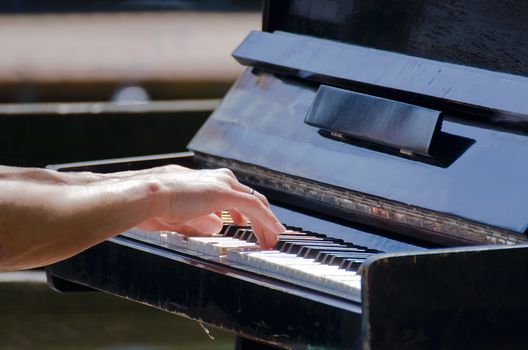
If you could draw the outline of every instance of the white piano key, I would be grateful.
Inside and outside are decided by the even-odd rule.
[[[231,237],[227,237],[219,234],[205,237],[188,237],[175,232],[164,231],[155,233],[134,232],[135,236],[175,248],[186,248],[200,254],[206,255],[251,268],[261,273],[294,282],[296,281],[302,285],[334,292],[339,295],[346,294],[359,295],[361,288],[361,276],[355,271],[344,270],[334,265],[328,265],[311,259],[300,257],[296,255],[275,250],[263,250],[255,243]]]
[[[174,232],[169,232],[168,235],[168,241],[170,245],[181,248],[188,248],[188,243],[187,238],[185,235]]]
[[[239,240],[238,242],[223,242],[208,244],[207,254],[212,256],[219,257],[227,254],[228,251],[232,249],[250,247],[256,246],[257,244]]]
[[[188,249],[194,250],[204,254],[208,254],[210,255],[217,256],[218,252],[213,248],[215,244],[219,244],[219,243],[232,245],[233,247],[237,245],[240,246],[248,246],[247,242],[235,239],[231,237],[217,236],[213,236],[211,237],[192,237],[188,239]]]

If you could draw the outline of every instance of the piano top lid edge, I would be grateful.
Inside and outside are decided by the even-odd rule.
[[[494,76],[500,78],[515,80],[526,82],[528,81],[528,77],[517,75],[512,73],[486,69],[467,65],[435,60],[428,58],[397,52],[389,51],[362,45],[348,43],[312,36],[281,31],[267,32],[256,30],[251,30],[241,43],[235,49],[232,53],[232,56],[237,59],[239,58],[243,59],[242,50],[246,50],[249,45],[257,43],[261,44],[270,43],[269,38],[281,38],[280,41],[286,41],[291,44],[295,44],[301,42],[305,44],[319,44],[321,48],[328,47],[338,48],[344,50],[353,49],[355,54],[368,53],[375,57],[380,56],[393,60],[404,58],[412,59],[412,62],[416,64],[438,64],[440,68],[458,69],[486,75]]]
[[[318,38],[284,32],[272,33],[253,31],[246,38],[234,51],[233,55],[241,64],[252,66],[302,79],[388,98],[397,98],[402,102],[415,103],[424,107],[442,110],[447,113],[465,113],[478,116],[483,115],[490,123],[505,124],[507,129],[523,129],[528,131],[528,101],[524,98],[528,93],[528,78],[507,73],[434,60]]]

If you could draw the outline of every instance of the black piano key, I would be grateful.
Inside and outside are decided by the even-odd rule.
[[[278,236],[297,236],[295,237],[304,236],[309,236],[308,234],[298,231],[285,231],[283,232],[278,234]]]
[[[326,236],[326,235],[319,233],[307,230],[305,230],[300,227],[285,225],[285,227],[287,230],[296,232],[303,233],[307,235],[312,235],[310,236],[325,238]]]
[[[228,225],[224,225],[220,233],[221,234],[225,236],[233,236],[238,229],[245,228],[247,227],[244,227],[238,226],[234,224],[226,224]]]
[[[286,237],[279,237],[279,241],[282,241],[286,243],[289,242],[296,242],[294,243],[304,242],[308,245],[309,244],[315,244],[324,245],[322,244],[339,245],[348,246],[346,243],[341,240],[337,239],[330,238],[330,237],[322,239],[323,238],[314,238],[308,237],[304,238]]]
[[[253,243],[258,243],[258,240],[255,234],[254,233],[253,231],[250,236],[247,239],[248,242]]]
[[[287,253],[297,254],[298,250],[302,248],[303,246],[311,244],[315,244],[317,245],[321,243],[315,242],[311,242],[313,243],[308,242],[298,241],[288,241],[290,242],[285,242],[280,250]]]
[[[349,256],[337,255],[328,255],[326,259],[326,264],[331,265],[340,265],[341,261],[347,259],[366,260],[365,259],[355,258],[350,258]]]
[[[360,250],[354,247],[342,245],[330,248],[326,248],[322,247],[319,250],[316,246],[309,253],[305,254],[304,258],[311,258],[317,260],[315,261],[320,261],[328,254],[346,253],[359,252],[363,252],[363,250]]]
[[[320,233],[315,232],[306,230],[301,230],[300,232],[304,233],[311,236],[319,237],[323,238],[327,238],[327,235]]]
[[[282,252],[294,254],[298,254],[299,250],[305,247],[312,247],[316,246],[320,247],[321,246],[334,245],[336,244],[328,241],[288,241],[290,242],[285,242],[282,246],[280,250]]]
[[[239,239],[243,240],[248,241],[249,238],[253,235],[254,235],[254,231],[252,230],[246,230],[245,232],[240,235]]]
[[[359,249],[361,249],[365,251],[366,252],[377,253],[375,254],[379,253],[381,253],[383,252],[375,249],[373,249],[363,246],[354,246],[357,247]]]
[[[299,241],[293,240],[283,241],[279,241],[276,246],[281,252],[286,252],[290,250],[290,248],[294,246],[299,248],[310,243],[317,244],[317,242],[313,241]]]
[[[347,246],[342,244],[332,243],[322,243],[324,244],[316,245],[306,245],[301,248],[297,253],[300,257],[309,258],[308,254],[309,255],[311,255],[311,251],[332,250],[332,248],[346,248]]]
[[[296,249],[295,255],[296,254],[301,257],[306,258],[308,254],[309,255],[311,251],[316,250],[324,250],[326,249],[331,250],[329,249],[344,247],[341,244],[330,242],[319,243],[309,244],[301,244],[301,245],[300,249]]]
[[[296,243],[300,244],[305,243],[305,244],[316,243],[327,242],[319,239],[310,240],[308,239],[281,239],[280,237],[275,247],[275,249],[280,250],[282,250],[282,247],[287,244],[290,243]]]
[[[248,236],[253,232],[251,229],[244,228],[242,229],[237,230],[233,236],[233,238],[238,239],[243,239],[243,237]]]
[[[346,243],[341,239],[340,239],[329,237],[323,236],[325,237],[320,237],[313,235],[308,235],[310,236],[306,236],[306,238],[302,238],[302,235],[300,239],[313,240],[328,241],[334,243],[339,243],[341,244]],[[285,236],[284,239],[288,239],[289,238]],[[291,238],[294,239],[298,239],[295,237]]]
[[[339,244],[335,244],[326,246],[315,246],[307,247],[307,249],[304,249],[302,255],[300,254],[298,255],[305,258],[314,259],[320,254],[324,252],[326,253],[331,252],[350,251],[351,249],[352,248],[344,244]]]
[[[341,257],[346,257],[354,259],[366,259],[374,254],[370,253],[361,253],[357,252],[359,253],[347,253],[327,254],[320,262],[324,264],[329,264],[332,260],[333,259],[338,256]]]
[[[329,257],[336,256],[341,256],[353,258],[361,257],[365,256],[363,252],[355,252],[335,251],[328,250],[326,251],[322,251],[320,252],[313,258],[316,262],[325,263],[328,261]]]
[[[348,260],[346,261],[353,260],[362,263],[366,260],[364,259],[356,259],[347,257],[339,256],[334,256],[328,261],[328,265],[333,265],[341,267],[343,261]]]
[[[324,238],[312,236],[304,235],[295,235],[283,234],[279,234],[278,237],[279,240],[325,240]]]
[[[236,235],[240,230],[251,229],[251,227],[241,226],[234,225],[228,229],[225,233],[225,237],[226,236],[234,237],[235,233]]]
[[[340,268],[350,271],[357,271],[364,261],[363,259],[353,259],[347,258],[349,259],[343,259],[340,265],[339,264]]]
[[[303,230],[301,229],[303,228],[289,225],[284,225],[287,230],[295,231],[299,231],[299,232]]]

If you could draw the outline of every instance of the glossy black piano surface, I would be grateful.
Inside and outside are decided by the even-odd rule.
[[[528,150],[528,88],[526,44],[528,37],[528,6],[520,0],[489,4],[475,1],[405,1],[269,0],[264,9],[263,32],[252,32],[234,52],[235,59],[248,67],[189,145],[190,153],[54,166],[59,170],[107,172],[176,163],[196,168],[230,167],[241,181],[266,194],[279,218],[310,241],[287,236],[274,252],[251,251],[252,239],[241,230],[205,241],[186,241],[174,233],[146,233],[132,230],[47,269],[50,285],[59,290],[75,289],[75,284],[105,291],[232,331],[245,339],[238,348],[252,348],[257,343],[293,349],[383,349],[524,348],[528,340],[521,328],[528,320],[526,231],[528,227],[528,196],[526,155]],[[323,255],[310,255],[319,261],[309,261],[308,244],[314,252],[324,246]],[[372,113],[360,103],[368,103],[380,113]],[[234,239],[246,249],[229,248]],[[429,115],[439,122],[423,122]]]

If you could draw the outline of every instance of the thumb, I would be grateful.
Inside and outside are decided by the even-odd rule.
[[[219,217],[214,214],[209,214],[211,215],[207,215],[192,219],[178,225],[179,227],[177,231],[183,234],[193,236],[208,236],[220,232],[223,226],[223,222]]]

